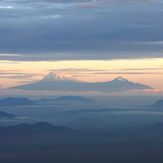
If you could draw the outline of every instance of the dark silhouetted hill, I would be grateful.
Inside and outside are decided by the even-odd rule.
[[[56,127],[50,124],[51,123],[43,122],[37,122],[39,123],[31,124],[21,124],[13,126],[1,127],[0,128],[0,137],[9,137],[16,138],[20,137],[21,138],[25,137],[32,136],[32,140],[33,139],[37,138],[37,136],[41,137],[61,135],[67,134],[73,132],[72,130],[66,127]]]

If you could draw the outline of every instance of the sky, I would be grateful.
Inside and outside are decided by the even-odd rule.
[[[30,83],[41,79],[48,72],[53,71],[59,74],[72,77],[79,80],[93,82],[110,80],[118,76],[122,76],[131,80],[143,83],[151,86],[159,90],[163,90],[163,21],[163,0],[75,0],[0,0],[0,88],[6,88],[15,85],[19,85],[25,83]]]

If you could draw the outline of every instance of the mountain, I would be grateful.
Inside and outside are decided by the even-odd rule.
[[[16,117],[15,115],[11,114],[1,111],[0,112],[0,119],[12,119]]]
[[[41,136],[54,135],[61,135],[59,134],[63,135],[69,133],[73,133],[74,131],[66,127],[56,127],[50,124],[51,123],[43,122],[37,122],[39,123],[31,124],[21,124],[13,126],[1,127],[0,128],[0,138],[1,136],[6,137],[4,136],[11,137],[16,137],[16,138],[24,136],[26,137],[27,136],[28,138],[28,135],[33,136],[35,136],[39,139],[37,136]]]
[[[159,108],[163,108],[163,99],[157,101],[151,106],[154,107]]]
[[[49,73],[43,77],[42,81],[46,81],[44,82],[50,81],[48,82],[52,81],[56,81],[65,80],[70,80],[70,79],[65,77],[61,75],[56,74],[52,72]]]
[[[87,98],[79,96],[63,96],[56,98],[55,101],[60,102],[77,102],[86,103],[90,103],[95,102],[95,101],[89,98]]]
[[[0,106],[15,106],[30,105],[34,105],[35,103],[35,102],[27,98],[19,98],[7,97],[9,98],[4,98],[0,100]]]
[[[89,104],[97,102],[92,99],[88,98],[87,98],[80,96],[61,96],[56,98],[50,99],[41,99],[36,101],[37,104],[45,105],[48,104],[46,105],[51,105],[60,103],[64,104],[62,103],[82,103],[87,104],[85,103]]]
[[[128,80],[121,77],[118,77],[112,80],[113,81],[103,82],[99,82],[93,83],[83,82],[60,76],[57,75],[51,72],[47,75],[41,80],[37,82],[29,84],[22,85],[10,88],[12,89],[29,90],[45,90],[64,91],[89,91],[108,92],[117,92],[135,90],[139,90],[152,89],[151,87],[143,84],[133,82]]]

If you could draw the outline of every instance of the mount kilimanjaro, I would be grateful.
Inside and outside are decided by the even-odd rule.
[[[121,77],[118,77],[114,79],[111,81],[105,82],[101,82],[91,83],[74,80],[72,79],[57,75],[52,72],[48,73],[43,79],[37,82],[29,84],[22,85],[10,88],[10,89],[29,90],[41,90],[60,91],[88,91],[107,92],[119,92],[135,90],[143,90],[152,89],[152,87],[143,84],[130,81]]]

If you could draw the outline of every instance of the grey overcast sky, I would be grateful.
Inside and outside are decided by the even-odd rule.
[[[97,59],[149,58],[163,57],[163,0],[0,0],[0,59],[15,60],[38,60],[75,60],[88,59],[92,60]]]

